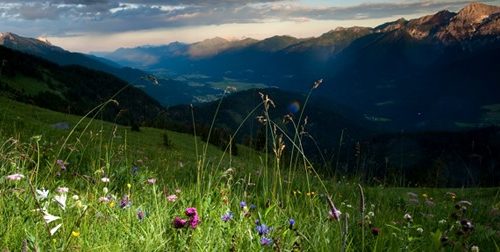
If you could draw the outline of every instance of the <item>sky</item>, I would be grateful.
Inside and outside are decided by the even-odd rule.
[[[373,27],[402,17],[409,19],[433,13],[445,9],[456,12],[470,2],[466,0],[427,0],[423,1],[413,0],[0,0],[0,32],[11,32],[24,36],[46,38],[53,44],[72,51],[86,52],[111,51],[121,47],[128,47],[165,44],[176,41],[191,43],[218,36],[228,39],[256,38],[261,39],[277,35],[289,35],[302,38],[316,36],[338,27],[363,26]],[[500,5],[500,0],[481,0],[493,5]]]

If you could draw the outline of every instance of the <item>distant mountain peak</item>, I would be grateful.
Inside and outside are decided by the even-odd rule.
[[[479,23],[485,19],[486,18],[494,14],[499,13],[500,13],[500,7],[485,4],[476,2],[475,2],[466,6],[458,12],[457,18],[459,19],[466,20],[470,21],[474,23]]]

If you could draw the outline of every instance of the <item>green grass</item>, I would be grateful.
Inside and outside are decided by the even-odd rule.
[[[20,251],[26,246],[28,250],[49,251],[325,251],[405,251],[468,251],[475,244],[483,251],[499,251],[500,229],[500,190],[496,188],[443,189],[425,188],[364,187],[364,202],[355,179],[318,177],[308,165],[289,167],[272,155],[267,155],[239,146],[239,156],[231,157],[216,147],[210,146],[204,151],[204,143],[189,135],[156,129],[142,128],[140,132],[131,132],[128,128],[97,120],[84,119],[77,125],[81,118],[54,112],[0,98],[0,228],[0,251]],[[175,229],[171,224],[175,216],[185,217],[184,212],[187,207],[196,207],[201,220],[196,229],[188,228]],[[267,237],[273,240],[272,245],[262,246],[256,228],[256,218],[272,228]],[[342,213],[339,220],[330,219],[327,196],[331,196],[334,204]],[[43,221],[43,213],[34,210],[43,207],[51,214],[62,218],[47,224]],[[63,130],[53,129],[52,124],[66,121],[75,129]],[[34,189],[49,189],[48,199],[36,199]],[[465,219],[471,221],[475,229],[460,234],[464,227],[458,222]],[[53,200],[61,195],[68,196],[65,210]],[[26,176],[19,181],[9,181],[6,176],[16,172]],[[221,216],[229,211],[233,212],[233,219],[227,222],[221,221]],[[466,209],[456,209],[457,201],[468,200],[472,205],[463,205]],[[172,144],[171,148],[164,146],[162,136],[166,132]],[[59,159],[66,161],[67,169],[63,171],[55,162]],[[69,193],[56,193],[57,187],[69,187]],[[126,194],[130,202],[123,208],[119,205]],[[166,194],[178,196],[175,202],[167,201]],[[63,225],[51,236],[48,231],[59,224]],[[137,211],[145,212],[145,219],[139,220]],[[290,230],[289,218],[295,219],[295,226]],[[157,178],[156,184],[146,183],[149,178]],[[411,222],[403,218],[408,213],[413,217]],[[372,234],[372,228],[379,228],[379,235]],[[109,202],[100,202],[100,197],[109,197]],[[109,177],[110,183],[101,182],[102,177]],[[245,201],[249,207],[241,208],[240,201]],[[408,191],[418,195],[413,200]],[[440,241],[447,236],[447,242]]]

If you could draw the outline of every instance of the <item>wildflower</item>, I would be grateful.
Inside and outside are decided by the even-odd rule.
[[[460,223],[462,226],[462,230],[465,232],[471,231],[475,228],[474,227],[471,221],[465,219],[460,222]]]
[[[51,229],[50,231],[50,235],[53,236],[62,225],[63,224],[58,224],[58,225]]]
[[[407,212],[404,216],[404,219],[410,222],[412,221],[412,216],[408,213]]]
[[[71,236],[76,238],[80,236],[80,232],[78,231],[72,231]]]
[[[182,228],[186,226],[187,222],[187,221],[177,216],[174,219],[172,225],[173,223],[174,228]]]
[[[333,206],[333,208],[329,211],[329,215],[330,219],[337,220],[339,220],[340,219],[341,211],[340,211]]]
[[[445,223],[448,222],[444,219],[441,219],[441,221],[440,219],[438,223],[441,225],[447,224]]]
[[[176,189],[175,192],[175,193],[180,194],[181,192],[181,190],[180,189]]]
[[[106,194],[109,192],[109,189],[106,187],[103,188],[103,193]]]
[[[239,205],[240,205],[240,208],[243,208],[247,206],[247,205],[245,201],[241,201]]]
[[[82,202],[83,201],[77,200],[75,204],[76,207],[79,208],[83,208],[84,206]]]
[[[109,183],[110,181],[111,180],[107,177],[103,177],[102,179],[101,177],[101,181],[104,183]]]
[[[109,203],[109,207],[112,208],[114,208],[116,203],[114,202],[116,201],[110,201]]]
[[[261,236],[269,234],[271,228],[264,224],[259,224],[261,225],[256,226],[256,230],[259,235]]]
[[[78,201],[79,200],[79,196],[77,195],[73,195],[72,198],[73,200]]]
[[[124,195],[121,200],[120,203],[120,208],[125,208],[130,206],[131,204],[130,200],[128,195]]]
[[[148,180],[147,178],[147,183],[151,185],[155,184],[156,182],[156,178],[149,178]]]
[[[417,232],[421,234],[421,232],[422,234],[424,230],[423,229],[423,228],[420,227],[416,229]]]
[[[129,182],[127,185],[128,190],[129,188],[130,190],[132,186]]]
[[[257,206],[253,204],[250,205],[250,210],[253,211],[257,208]]]
[[[101,197],[97,200],[101,203],[107,203],[111,200],[110,199],[109,197],[103,197],[105,196]]]
[[[65,171],[67,169],[66,164],[63,160],[57,160],[56,162],[58,166],[62,169],[61,170]]]
[[[143,211],[139,209],[137,211],[137,216],[140,221],[144,219],[145,218],[145,214],[144,211]]]
[[[43,200],[48,198],[49,190],[46,190],[42,188],[41,190],[37,189],[36,192],[37,196],[36,194],[36,199],[39,200]]]
[[[428,195],[425,193],[423,193],[422,196],[424,198],[428,198]]]
[[[221,220],[225,222],[227,222],[233,219],[234,216],[232,212],[230,211],[228,211],[228,212],[221,216]]]
[[[62,194],[54,196],[54,202],[55,200],[64,211],[66,207],[66,205],[67,195],[65,194]]]
[[[295,224],[295,220],[292,218],[290,218],[289,221],[289,229],[293,229]]]
[[[195,215],[191,217],[189,223],[192,229],[195,229],[199,223],[200,221],[198,214],[195,214]]]
[[[306,195],[309,196],[313,196],[317,193],[313,192],[307,192]]]
[[[24,175],[17,173],[15,174],[13,174],[6,176],[7,179],[13,181],[19,181],[25,177]]]
[[[473,246],[472,246],[470,251],[473,252],[479,252],[479,247],[475,245]]]
[[[187,208],[185,212],[186,216],[191,217],[195,216],[196,214],[197,216],[197,212],[196,208]]]
[[[272,244],[273,240],[270,238],[265,237],[261,237],[260,242],[261,245],[264,246],[268,246]]]
[[[373,227],[371,230],[372,234],[375,236],[379,235],[380,231],[380,229],[376,227]]]
[[[61,217],[52,215],[47,212],[45,212],[43,217],[45,222],[48,224],[56,220],[61,219]]]
[[[56,190],[57,192],[63,194],[63,193],[67,193],[69,192],[69,188],[67,187],[58,187]]]
[[[374,217],[375,213],[374,215],[374,212],[370,211],[369,213],[368,211],[368,216],[370,217]]]
[[[177,195],[173,194],[168,196],[167,195],[167,200],[170,202],[175,202],[177,199],[178,198]]]

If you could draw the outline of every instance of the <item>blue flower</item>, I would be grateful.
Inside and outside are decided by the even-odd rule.
[[[293,229],[293,228],[295,224],[295,220],[292,218],[290,218],[289,221],[289,228],[292,229]]]
[[[232,212],[228,211],[227,213],[221,216],[221,220],[225,222],[227,222],[233,219],[234,216]]]
[[[268,246],[272,244],[273,240],[271,238],[265,237],[261,237],[260,242],[262,246]]]
[[[243,208],[247,206],[246,202],[245,201],[241,201],[240,204],[240,208]]]
[[[271,228],[264,224],[263,224],[256,226],[256,230],[260,236],[266,235],[270,233]]]

